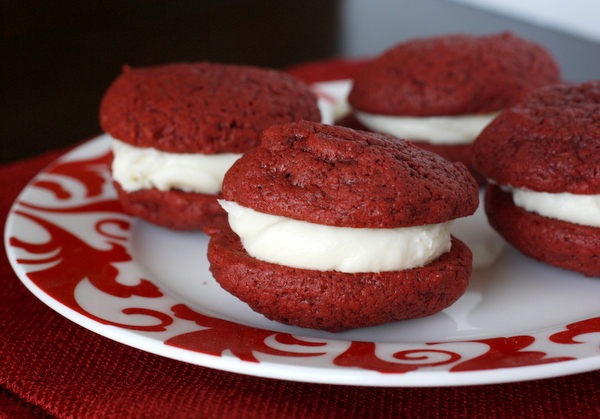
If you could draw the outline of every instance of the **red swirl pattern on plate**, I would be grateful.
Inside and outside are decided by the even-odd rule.
[[[142,308],[132,308],[123,310],[123,314],[142,314],[157,318],[160,323],[149,326],[138,326],[112,322],[89,313],[81,307],[75,296],[75,289],[83,279],[87,279],[101,292],[119,298],[128,298],[135,295],[147,298],[157,298],[163,295],[156,285],[145,279],[141,279],[137,285],[126,285],[116,281],[119,272],[114,263],[132,261],[131,257],[124,245],[118,242],[128,240],[126,235],[118,236],[105,233],[104,228],[110,224],[125,232],[129,229],[130,223],[113,217],[113,213],[121,212],[119,203],[114,199],[93,202],[83,205],[54,207],[35,205],[19,201],[20,206],[40,212],[69,214],[104,213],[105,217],[96,222],[95,229],[98,234],[107,238],[106,244],[110,247],[106,250],[96,248],[79,236],[62,228],[42,216],[37,216],[23,210],[16,210],[15,214],[28,219],[46,230],[50,237],[48,241],[41,243],[29,243],[12,236],[9,241],[11,246],[23,249],[33,257],[25,259],[17,259],[18,264],[29,265],[40,265],[51,264],[47,268],[30,272],[26,274],[38,288],[61,303],[75,311],[103,324],[143,331],[162,331],[174,321],[168,314]],[[81,183],[85,190],[85,198],[95,198],[101,196],[108,171],[109,154],[105,154],[95,159],[58,163],[47,169],[46,173],[63,175]],[[68,203],[72,195],[58,180],[50,181],[35,180],[32,185],[52,192],[59,203]]]
[[[600,333],[600,317],[596,317],[566,325],[566,331],[556,333],[549,338],[553,342],[561,344],[581,344],[582,342],[576,340],[575,338],[588,333]]]
[[[131,219],[122,212],[110,184],[108,164],[110,160],[106,138],[98,138],[91,158],[66,157],[44,171],[25,189],[45,191],[45,199],[29,201],[32,195],[22,194],[10,214],[21,222],[33,223],[50,237],[44,241],[24,239],[13,233],[8,242],[12,252],[18,255],[12,262],[22,268],[34,286],[64,306],[98,323],[146,333],[164,345],[190,352],[222,358],[226,352],[246,363],[259,364],[266,358],[270,360],[327,359],[319,362],[332,369],[365,370],[388,374],[403,374],[419,370],[445,371],[453,373],[535,366],[552,363],[559,363],[577,359],[569,354],[558,356],[563,348],[581,343],[575,339],[580,335],[600,332],[600,317],[570,323],[542,337],[527,335],[497,337],[489,339],[420,343],[384,343],[304,338],[300,336],[247,326],[202,313],[177,302],[163,306],[156,303],[170,297],[150,279],[136,278],[125,283],[118,280],[121,265],[134,262],[129,250]],[[137,318],[139,322],[140,317],[154,319],[151,324],[127,324],[102,317],[89,311],[77,297],[76,289],[85,279],[102,295],[130,302],[132,306],[120,309],[120,313]],[[77,229],[68,229],[58,221],[57,216],[84,217],[94,234],[79,234]],[[533,348],[537,339],[543,339],[545,345],[553,345],[552,354]],[[169,335],[165,335],[177,321],[179,329]]]
[[[182,304],[171,307],[176,317],[191,321],[208,328],[206,330],[196,331],[179,335],[167,340],[165,344],[217,356],[221,356],[224,351],[229,350],[236,356],[242,360],[250,362],[259,362],[255,356],[255,352],[280,356],[303,357],[323,355],[325,353],[299,353],[274,349],[265,343],[268,338],[274,335],[275,339],[288,345],[298,345],[312,347],[325,345],[325,343],[318,343],[306,342],[289,335],[250,327],[212,317],[194,311]]]
[[[575,359],[571,357],[565,357],[545,358],[546,353],[538,351],[521,351],[530,346],[536,339],[531,336],[514,336],[507,338],[496,338],[474,341],[488,345],[489,349],[485,354],[463,362],[453,367],[450,371],[472,371],[501,368],[509,368],[544,364],[565,361]]]
[[[377,344],[372,342],[352,342],[349,348],[343,353],[334,359],[334,364],[345,367],[357,367],[385,373],[404,373],[416,370],[423,367],[430,367],[452,363],[460,359],[460,355],[456,353],[446,351],[417,349],[409,350],[405,350],[394,353],[393,357],[401,361],[413,361],[408,363],[386,361],[377,356],[376,352],[377,348]],[[447,359],[440,361],[431,361],[430,356],[437,355],[447,355]]]

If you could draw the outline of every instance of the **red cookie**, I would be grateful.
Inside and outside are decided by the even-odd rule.
[[[405,141],[377,134],[303,121],[296,123],[272,127],[263,132],[261,145],[247,153],[233,165],[225,177],[223,188],[225,199],[260,212],[288,217],[317,224],[357,228],[394,228],[439,223],[472,214],[478,206],[478,186],[463,164],[451,163],[437,155],[423,150]],[[472,254],[466,245],[452,237],[452,249],[424,267],[397,271],[350,273],[295,268],[258,260],[246,252],[238,236],[228,228],[212,229],[208,253],[212,273],[223,288],[269,318],[283,323],[335,332],[347,329],[370,326],[434,314],[449,306],[464,293],[470,277]]]
[[[354,84],[348,99],[354,108],[370,113],[388,115],[439,116],[490,113],[505,109],[521,101],[528,93],[537,88],[560,81],[560,73],[557,64],[550,54],[542,47],[508,33],[487,36],[453,35],[411,40],[393,47],[360,69],[354,80]]]
[[[230,230],[224,229],[211,237],[208,253],[211,272],[223,288],[248,304],[253,310],[281,323],[333,332],[356,328],[374,326],[402,320],[424,317],[434,314],[451,305],[465,292],[470,278],[472,258],[471,252],[463,242],[453,237],[451,250],[423,268],[375,273],[344,273],[336,271],[320,271],[294,268],[261,261],[250,256],[244,249],[237,235]]]
[[[499,184],[545,192],[568,192],[576,194],[600,194],[600,99],[600,80],[579,84],[564,84],[541,89],[524,102],[504,112],[498,117],[484,130],[474,144],[474,164],[487,177]]]
[[[195,63],[181,63],[134,69],[124,67],[123,72],[111,85],[102,100],[100,110],[100,124],[104,131],[110,133],[113,137],[137,147],[152,147],[166,152],[211,154],[228,152],[242,153],[259,144],[261,131],[272,125],[302,120],[320,121],[320,114],[315,96],[307,84],[281,71],[256,67],[199,62]]]
[[[153,188],[130,192],[125,192],[117,182],[113,183],[122,207],[125,212],[154,224],[174,230],[184,231],[199,230],[210,225],[220,226],[227,225],[227,215],[216,200],[223,198],[222,194],[212,195],[183,191],[174,189],[163,191]]]
[[[263,132],[261,146],[252,150],[234,164],[224,177],[223,188],[224,198],[263,213],[283,216],[319,224],[360,228],[392,228],[439,223],[472,214],[478,206],[478,186],[464,165],[452,163],[433,153],[427,152],[406,141],[379,134],[302,121],[298,123],[272,127]]]
[[[303,119],[321,121],[316,97],[307,84],[281,71],[252,67],[201,62],[197,63],[181,63],[134,69],[124,66],[123,73],[112,84],[101,101],[100,120],[102,128],[116,139],[138,148],[151,148],[174,154],[186,153],[191,154],[243,153],[259,144],[260,132],[269,126]],[[223,219],[225,214],[215,199],[222,196],[176,190],[159,190],[155,188],[127,192],[118,186],[118,194],[126,211],[150,222],[177,230],[198,230]]]
[[[559,83],[560,75],[558,65],[549,53],[540,46],[508,33],[487,36],[453,35],[411,40],[391,48],[369,64],[364,65],[356,76],[348,99],[353,108],[359,111],[380,115],[425,117],[436,116],[453,116],[473,114],[488,114],[503,110],[520,102],[532,91],[542,86]],[[443,148],[437,147],[437,152],[452,161],[461,161],[472,169],[470,153],[455,153],[450,149],[454,146],[450,144]],[[427,140],[406,138],[426,147]]]
[[[524,102],[504,112],[484,130],[474,144],[474,161],[478,169],[496,184],[534,191],[552,193],[568,193],[578,195],[596,195],[600,193],[600,90],[600,80],[576,85],[560,85],[544,88],[533,94]],[[540,215],[515,206],[511,195],[494,186],[486,191],[486,211],[491,224],[511,243],[525,254],[539,261],[592,276],[600,276],[600,228],[581,225]]]

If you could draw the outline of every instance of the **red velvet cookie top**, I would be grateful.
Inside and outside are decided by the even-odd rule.
[[[115,138],[138,147],[153,147],[167,152],[212,154],[220,152],[242,153],[259,144],[261,131],[271,125],[304,119],[321,121],[316,97],[305,83],[280,71],[247,66],[228,65],[202,62],[198,63],[181,63],[134,69],[124,67],[123,72],[112,84],[103,98],[100,109],[100,126]]]
[[[297,219],[319,224],[360,228],[392,228],[439,223],[471,214],[476,210],[478,203],[478,186],[463,163],[451,163],[436,154],[425,151],[406,141],[338,126],[331,126],[304,121],[269,128],[263,133],[261,145],[245,154],[225,175],[223,190],[224,198],[260,212]]]
[[[474,165],[487,177],[499,184],[552,193],[567,192],[577,194],[600,194],[600,80],[576,85],[560,85],[544,88],[531,95],[528,100],[499,115],[480,135],[473,145]]]
[[[349,96],[349,102],[355,109],[370,113],[389,115],[433,116],[487,113],[503,110],[521,101],[531,90],[560,81],[560,73],[556,62],[547,51],[540,46],[507,33],[487,36],[456,35],[412,40],[393,47],[369,64],[364,65],[355,78],[353,88]]]

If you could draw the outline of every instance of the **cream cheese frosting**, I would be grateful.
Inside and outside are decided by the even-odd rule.
[[[534,212],[540,215],[577,224],[595,227],[600,227],[600,195],[585,195],[566,193],[556,193],[538,192],[525,189],[502,186],[502,189],[512,193],[514,203],[518,206],[530,212]]]
[[[379,115],[356,111],[356,118],[366,127],[370,130],[400,138],[416,141],[424,141],[434,144],[449,144],[453,145],[464,144],[471,144],[488,124],[496,117],[499,113],[449,116],[439,116],[423,117]]]
[[[125,191],[130,192],[143,189],[156,188],[163,191],[171,189],[176,189],[188,192],[196,192],[206,194],[217,194],[221,192],[223,178],[226,172],[236,160],[240,158],[243,154],[225,153],[206,155],[197,153],[191,154],[179,154],[163,152],[153,148],[143,148],[135,147],[113,138],[111,143],[113,155],[112,172],[113,179],[118,182]]]
[[[296,268],[324,271],[339,271],[348,273],[394,271],[409,269],[426,265],[451,249],[450,229],[452,222],[430,225],[389,229],[351,228],[321,225],[279,216],[261,213],[231,201],[219,200],[220,205],[227,211],[230,227],[240,238],[245,249],[251,256],[263,261]]]

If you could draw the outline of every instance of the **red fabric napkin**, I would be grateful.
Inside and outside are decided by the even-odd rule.
[[[172,360],[137,350],[97,335],[67,320],[36,299],[20,282],[10,267],[2,244],[0,255],[0,417],[15,418],[259,418],[392,418],[403,417],[454,418],[497,417],[575,418],[600,417],[600,371],[558,378],[510,384],[435,388],[384,388],[313,384],[267,379],[219,371]],[[62,153],[53,152],[32,159],[0,167],[0,220],[5,221],[11,203],[30,178]],[[351,64],[331,68],[320,62],[294,68],[293,73],[300,76],[306,71],[312,79],[317,65],[333,74],[342,67],[346,78]],[[334,60],[336,66],[342,61]]]

